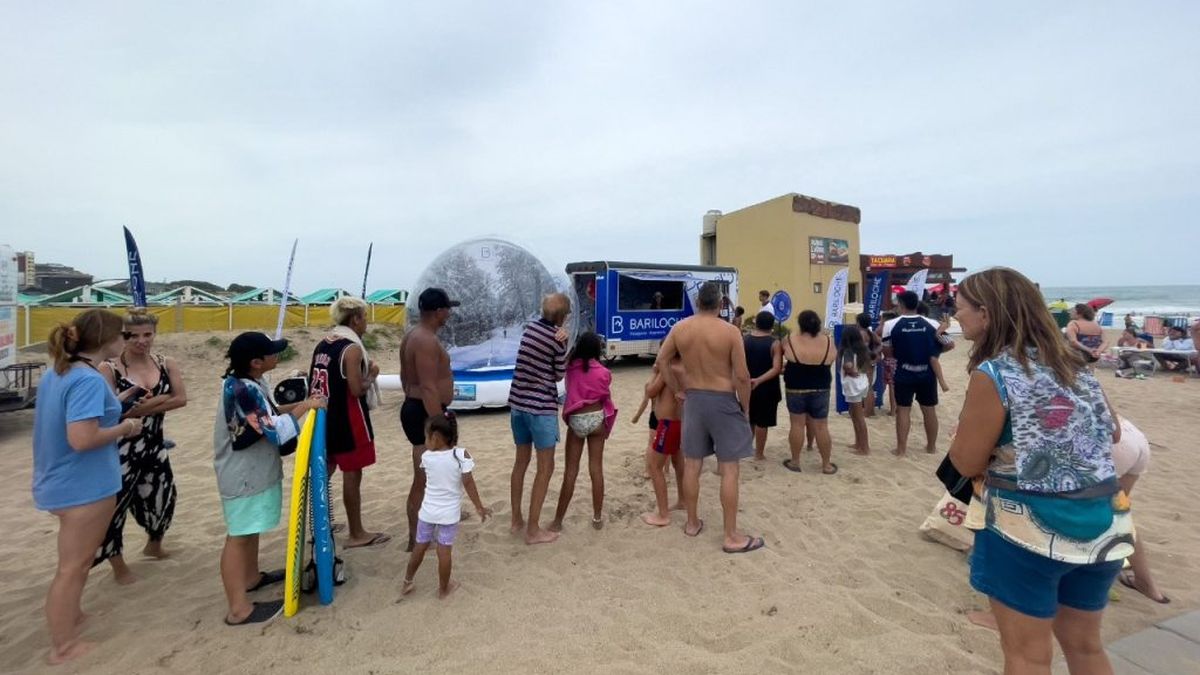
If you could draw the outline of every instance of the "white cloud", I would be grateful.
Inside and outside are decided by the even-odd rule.
[[[367,241],[377,244],[371,287],[407,285],[447,244],[495,233],[527,245],[553,265],[594,258],[695,262],[700,216],[709,208],[731,210],[793,190],[862,207],[864,248],[882,252],[951,252],[965,265],[1011,264],[1048,284],[1184,283],[1197,281],[1190,260],[1200,241],[1193,214],[1200,206],[1196,7],[1188,2],[1145,7],[1088,3],[1021,3],[990,7],[943,3],[860,3],[844,9],[780,3],[629,3],[480,3],[312,5],[16,5],[0,15],[0,58],[15,66],[0,71],[0,214],[5,242],[106,277],[123,275],[120,226],[127,223],[138,235],[149,276],[279,285],[291,238],[301,238],[295,285],[302,290],[335,285],[358,288]],[[1086,265],[1082,260],[1154,260],[1154,265]]]

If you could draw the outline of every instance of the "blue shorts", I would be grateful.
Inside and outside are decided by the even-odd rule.
[[[222,499],[223,513],[229,536],[242,536],[255,535],[267,532],[277,527],[280,521],[282,505],[282,490],[280,482],[257,494],[244,497]]]
[[[1076,564],[1058,561],[1042,556],[1009,542],[990,530],[984,529],[976,532],[970,562],[970,584],[978,591],[1025,615],[1043,619],[1054,618],[1059,605],[1083,611],[1100,611],[1107,606],[1110,589],[1122,567],[1122,561],[1087,564]]]
[[[829,414],[830,396],[830,390],[820,390],[801,393],[787,392],[785,396],[786,406],[791,415],[807,415],[815,420],[827,419]]]
[[[517,410],[512,410],[510,416],[511,428],[515,445],[531,445],[538,450],[553,450],[559,439],[558,414],[545,414],[537,415]]]

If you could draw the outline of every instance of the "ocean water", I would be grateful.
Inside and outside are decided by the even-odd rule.
[[[1117,322],[1127,313],[1138,315],[1175,315],[1200,316],[1200,285],[1179,285],[1175,286],[1111,286],[1081,287],[1042,287],[1043,295],[1048,303],[1063,299],[1071,303],[1086,302],[1094,298],[1110,298],[1115,302],[1101,311],[1112,312]]]

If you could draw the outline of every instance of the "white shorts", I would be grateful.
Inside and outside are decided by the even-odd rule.
[[[869,381],[867,375],[861,374],[855,377],[845,378],[842,381],[842,391],[844,399],[849,403],[859,403],[865,400],[869,392]]]
[[[1147,470],[1150,457],[1150,448],[1148,440],[1140,430],[1125,418],[1121,418],[1121,440],[1112,446],[1112,454],[1116,476],[1132,475],[1139,476]]]

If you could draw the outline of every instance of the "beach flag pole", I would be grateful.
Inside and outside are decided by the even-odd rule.
[[[277,340],[281,338],[284,326],[288,301],[289,296],[294,262],[298,242],[297,238],[293,244],[290,255],[282,295],[276,330],[274,338]]]
[[[134,308],[143,309],[147,307],[147,298],[143,267],[140,258],[140,254],[134,237],[127,227],[123,227],[129,273],[129,290],[133,300]]]
[[[369,246],[363,280],[361,297],[365,300],[367,296],[367,284],[373,249],[373,242],[369,244]]]

